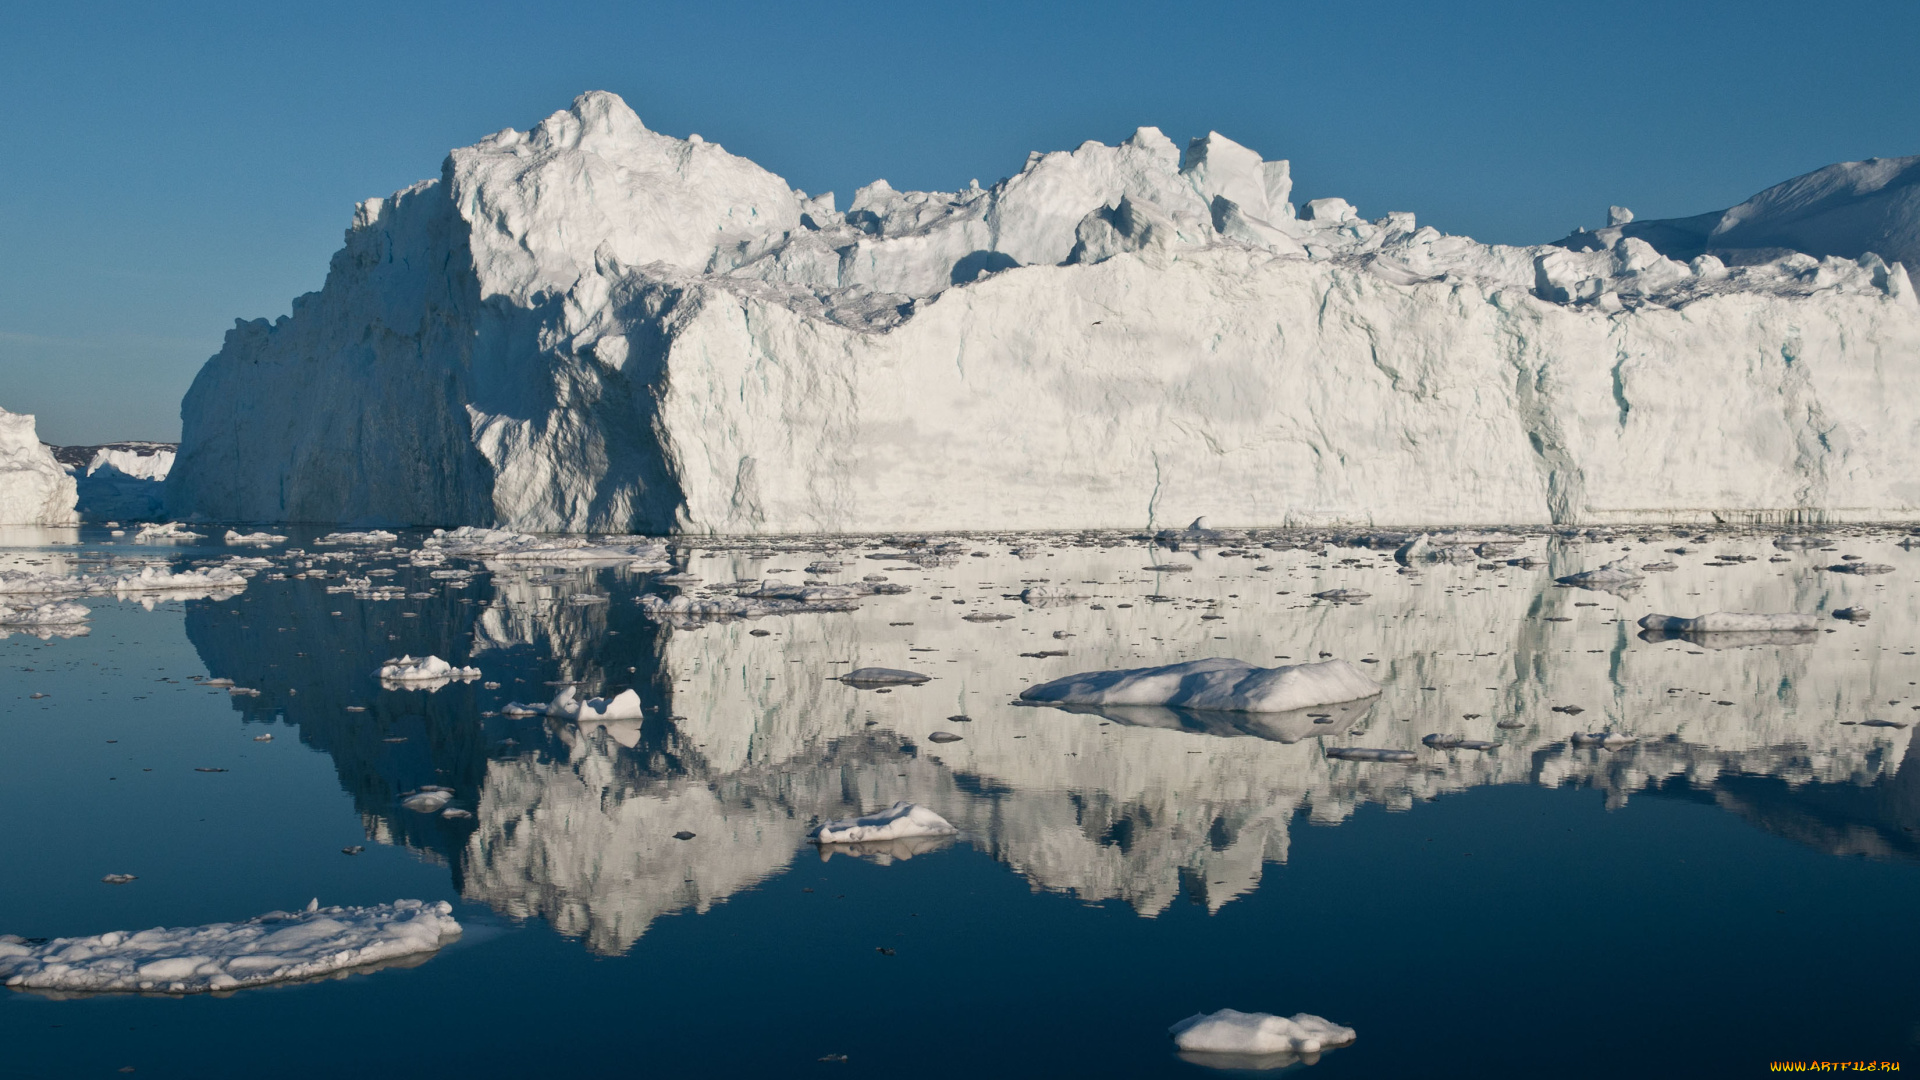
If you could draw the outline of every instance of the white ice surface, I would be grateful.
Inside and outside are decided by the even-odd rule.
[[[171,592],[203,592],[244,590],[248,579],[237,571],[221,567],[212,567],[171,572],[163,566],[149,565],[134,574],[122,576],[112,582],[111,591],[124,594]]]
[[[191,541],[205,538],[205,534],[192,531],[188,526],[178,522],[166,522],[148,525],[141,528],[133,538],[135,542],[177,541]]]
[[[286,542],[288,536],[262,531],[243,533],[229,529],[224,536],[224,543],[230,546],[267,546]]]
[[[638,720],[643,717],[642,702],[637,692],[631,689],[624,690],[610,698],[600,696],[578,701],[575,689],[570,686],[563,688],[547,706],[545,712],[550,717],[576,721],[584,725],[599,721]]]
[[[1818,616],[1793,613],[1765,614],[1730,612],[1714,612],[1691,618],[1656,614],[1647,615],[1638,621],[1641,628],[1686,633],[1720,633],[1818,630],[1823,622]]]
[[[1338,660],[1263,668],[1236,659],[1212,658],[1164,666],[1080,673],[1030,687],[1020,693],[1021,700],[1053,704],[1125,706],[1148,705],[1204,710],[1279,712],[1350,701],[1380,694],[1382,687],[1346,661]]]
[[[136,450],[110,447],[101,447],[84,470],[89,477],[100,469],[109,467],[130,478],[164,482],[176,458],[176,450],[159,449],[143,454]]]
[[[872,842],[954,834],[957,830],[937,813],[923,806],[898,800],[887,810],[848,819],[833,820],[822,823],[812,837],[818,844]]]
[[[0,525],[68,526],[78,524],[76,480],[55,460],[50,449],[38,440],[34,416],[27,414],[15,414],[0,408]]]
[[[17,608],[0,605],[0,626],[25,627],[48,626],[69,626],[84,623],[90,615],[89,609],[82,604],[56,601],[36,605],[31,607]]]
[[[237,324],[183,401],[184,443],[167,485],[169,510],[214,519],[496,524],[526,531],[847,532],[950,528],[1159,527],[1210,512],[1230,525],[1889,519],[1920,516],[1909,434],[1920,426],[1920,309],[1904,267],[1877,256],[1785,254],[1751,266],[1669,259],[1630,234],[1592,251],[1478,244],[1392,212],[1367,221],[1330,196],[1293,215],[1290,168],[1212,133],[1182,149],[1159,130],[1032,157],[1017,174],[983,189],[912,193],[876,181],[838,210],[716,144],[654,133],[615,95],[595,91],[526,132],[506,130],[450,154],[441,177],[360,205],[323,290],[295,300],[291,317]],[[1821,191],[1866,191],[1875,181],[1858,168]],[[1807,228],[1833,236],[1845,216],[1815,215]]]
[[[1192,1052],[1258,1055],[1282,1053],[1310,1053],[1352,1042],[1356,1037],[1356,1031],[1311,1014],[1299,1013],[1290,1018],[1262,1013],[1246,1013],[1231,1009],[1222,1009],[1211,1014],[1196,1014],[1169,1027],[1179,1049]]]
[[[365,907],[310,907],[303,912],[274,912],[242,922],[55,939],[34,946],[18,936],[0,935],[0,981],[13,988],[69,991],[199,993],[310,978],[345,969],[433,952],[461,932],[448,903],[403,900]]]

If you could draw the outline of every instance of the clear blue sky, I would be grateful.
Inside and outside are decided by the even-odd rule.
[[[19,3],[0,7],[0,407],[39,414],[43,439],[61,443],[177,436],[179,397],[235,319],[284,315],[294,295],[319,288],[355,202],[437,174],[446,150],[505,127],[526,128],[588,88],[619,92],[656,131],[704,134],[812,192],[851,190],[880,176],[899,188],[951,188],[1016,172],[1029,152],[1119,139],[1146,123],[1181,141],[1212,128],[1294,166],[1297,198],[1343,195],[1368,215],[1412,209],[1423,222],[1490,241],[1536,242],[1602,223],[1609,202],[1651,218],[1723,208],[1772,183],[1834,161],[1920,153],[1914,50],[1920,43],[1920,4],[1904,3],[1276,3],[742,3],[276,4]]]

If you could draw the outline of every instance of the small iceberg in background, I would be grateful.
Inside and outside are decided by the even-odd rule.
[[[59,938],[37,943],[14,935],[0,935],[0,981],[12,988],[71,992],[200,993],[306,979],[431,954],[462,932],[449,903],[402,900],[368,907],[318,907],[316,901],[300,912],[273,912],[243,922],[129,932],[115,931],[91,937]]]
[[[1151,705],[1185,709],[1254,712],[1283,712],[1356,700],[1380,694],[1382,687],[1344,660],[1263,668],[1235,659],[1213,658],[1166,666],[1081,673],[1027,688],[1019,695],[1022,701],[1048,704],[1110,706]]]
[[[888,810],[849,819],[831,820],[820,825],[810,837],[816,844],[866,844],[922,837],[940,837],[953,835],[958,831],[941,816],[928,808],[904,801],[897,801]]]
[[[1214,1068],[1277,1069],[1302,1061],[1312,1064],[1323,1051],[1351,1044],[1357,1037],[1356,1031],[1312,1014],[1298,1013],[1289,1018],[1263,1013],[1246,1013],[1226,1008],[1210,1014],[1196,1014],[1170,1026],[1169,1030],[1184,1060]]]

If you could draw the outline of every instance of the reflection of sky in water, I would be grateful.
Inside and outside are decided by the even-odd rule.
[[[1174,555],[1110,538],[970,541],[931,566],[866,556],[902,549],[717,547],[679,552],[703,580],[856,581],[869,573],[912,587],[850,611],[665,627],[632,601],[652,576],[621,568],[476,564],[471,584],[432,579],[402,557],[387,601],[324,591],[334,580],[269,580],[276,565],[237,597],[134,604],[95,597],[86,639],[0,642],[0,930],[35,935],[221,921],[319,899],[464,901],[465,942],[420,969],[210,1003],[170,1003],[188,1021],[151,1045],[137,1003],[59,1014],[0,997],[0,1025],[51,1054],[82,1054],[57,1034],[101,1020],[84,1048],[144,1073],[218,1075],[173,1041],[248,1011],[270,1043],[309,1022],[360,1024],[395,1000],[498,1053],[468,1067],[485,1076],[537,1057],[532,1038],[485,1022],[484,987],[528,1005],[543,986],[678,1067],[794,1071],[849,1051],[848,1072],[1190,1070],[1159,1032],[1197,1008],[1320,1012],[1362,1033],[1314,1075],[1459,1072],[1485,1060],[1488,1011],[1525,1034],[1495,1056],[1580,1041],[1606,1060],[1647,1049],[1578,1018],[1634,1030],[1662,1054],[1701,1053],[1700,1040],[1753,1056],[1896,1056],[1915,1020],[1898,982],[1915,941],[1895,912],[1911,902],[1920,771],[1904,767],[1910,729],[1841,724],[1920,715],[1919,567],[1893,536],[1841,541],[1838,551],[1782,552],[1760,539],[1529,546],[1539,569],[1437,563],[1402,575],[1386,551],[1257,546]],[[1329,654],[1364,664],[1385,693],[1327,716],[1215,717],[1172,710],[1063,710],[1012,703],[1028,682],[1101,668],[1224,655],[1271,664]],[[1874,609],[1865,624],[1837,620],[1808,645],[1645,640],[1632,624],[1642,613]],[[816,820],[884,807],[898,798],[933,806],[962,831],[931,847],[823,859],[804,839]],[[63,572],[110,561],[224,559],[228,549],[184,544],[160,551],[91,541],[0,552],[0,567]],[[508,701],[545,702],[565,682],[587,694],[635,689],[645,717],[584,729],[498,713]],[[1620,554],[1641,562],[1674,545],[1700,548],[1624,595],[1553,587],[1552,577]],[[919,1039],[901,1031],[857,1034],[841,1025],[926,993],[939,1042],[961,1024],[969,1046],[927,1058]],[[405,653],[474,664],[499,688],[458,682],[433,692],[381,689],[378,662]],[[1842,1009],[1809,984],[1755,998],[1769,964],[1810,960],[1850,981]],[[851,666],[907,668],[936,680],[882,694],[829,679]],[[746,1001],[752,1030],[691,1046],[719,1020],[695,1007]],[[1414,765],[1328,760],[1327,745],[1411,749]],[[422,785],[453,788],[455,818],[401,809]],[[1899,568],[1878,578],[1826,574],[1843,552]],[[1614,751],[1572,748],[1570,736],[1609,729],[1640,738]],[[1423,747],[1436,731],[1501,744],[1487,752]],[[1068,586],[1086,599],[1026,605],[1025,585]],[[255,698],[188,681],[203,673],[261,691]],[[1309,597],[1332,588],[1365,590],[1358,604]],[[1759,556],[1724,568],[1700,564],[1716,551]]]

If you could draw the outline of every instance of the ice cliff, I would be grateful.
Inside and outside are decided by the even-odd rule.
[[[501,525],[541,531],[779,532],[1151,526],[1211,515],[1223,524],[1400,524],[1895,519],[1920,513],[1911,446],[1920,427],[1920,309],[1901,263],[1915,239],[1898,163],[1857,163],[1802,177],[1715,218],[1746,247],[1802,246],[1735,264],[1704,251],[1681,262],[1630,230],[1537,247],[1486,246],[1391,213],[1370,222],[1337,197],[1294,205],[1290,169],[1212,132],[1182,149],[1151,127],[1120,143],[1031,156],[1017,176],[949,194],[862,187],[844,210],[699,137],[652,133],[616,95],[589,92],[527,133],[508,129],[449,155],[439,178],[360,205],[322,291],[295,299],[291,317],[238,323],[182,402],[183,444],[166,492],[169,513],[200,518]]]
[[[0,411],[0,525],[70,526],[79,522],[76,511],[77,493],[75,480],[57,462],[50,448],[38,441],[34,416]]]

